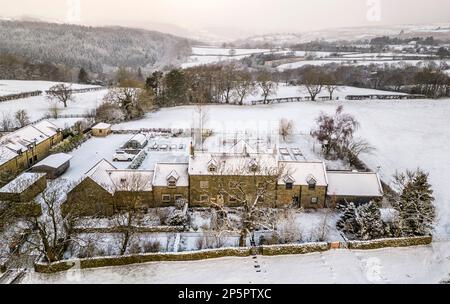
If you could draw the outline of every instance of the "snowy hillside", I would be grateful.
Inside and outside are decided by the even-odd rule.
[[[25,57],[38,62],[51,62],[55,64],[62,64],[74,67],[83,67],[98,72],[106,71],[109,69],[124,66],[135,68],[141,67],[146,69],[159,68],[182,61],[190,54],[190,42],[186,39],[161,33],[142,30],[116,27],[88,27],[72,25],[38,22],[0,21],[0,53],[9,53]]]

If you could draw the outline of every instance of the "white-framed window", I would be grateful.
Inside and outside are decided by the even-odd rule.
[[[311,197],[311,204],[318,204],[319,200],[317,197],[313,197],[312,199]]]
[[[217,172],[217,168],[215,166],[211,165],[208,167],[208,171],[211,173],[213,173]]]
[[[209,200],[209,196],[204,194],[205,195],[200,195],[200,201],[203,202],[208,202]]]
[[[200,188],[203,189],[208,189],[209,187],[209,182],[207,181],[201,181],[200,184]]]
[[[171,195],[167,194],[163,194],[162,197],[162,202],[167,203],[171,202]]]
[[[286,190],[292,190],[293,188],[293,183],[291,182],[287,182],[286,185]]]
[[[183,195],[179,194],[176,194],[174,197],[175,201],[176,201],[180,200],[184,198]]]

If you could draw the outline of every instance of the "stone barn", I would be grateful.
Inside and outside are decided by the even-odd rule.
[[[328,188],[327,193],[330,201],[338,203],[352,202],[356,204],[362,204],[370,202],[370,201],[382,199],[384,195],[382,184],[379,176],[377,173],[369,172],[345,171],[328,171]]]
[[[72,156],[64,153],[59,153],[51,155],[38,163],[31,168],[31,172],[38,173],[46,173],[48,179],[55,179],[59,177],[65,173],[70,166],[70,161],[72,158]]]

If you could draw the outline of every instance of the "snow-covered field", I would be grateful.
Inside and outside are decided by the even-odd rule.
[[[300,68],[307,65],[317,66],[321,66],[333,63],[344,65],[361,66],[365,66],[373,64],[378,65],[382,65],[386,64],[391,65],[425,65],[430,62],[434,62],[439,65],[442,62],[439,60],[388,60],[384,59],[375,60],[376,58],[372,59],[354,58],[344,58],[340,59],[336,58],[337,59],[306,60],[293,63],[284,64],[277,67],[278,71],[283,71],[293,69]],[[449,65],[450,61],[446,61]]]
[[[224,48],[202,47],[192,47],[192,55],[189,57],[188,62],[181,64],[182,68],[188,68],[197,66],[201,65],[210,64],[233,60],[240,60],[253,54],[257,54],[261,53],[270,52],[270,49],[236,49]]]
[[[27,111],[32,121],[37,120],[47,115],[53,102],[48,100],[45,94],[44,95],[0,103],[0,113],[2,113],[14,115],[15,112],[23,109]],[[87,111],[97,108],[102,102],[103,98],[107,92],[107,90],[98,91],[79,94],[74,94],[74,101],[68,103],[68,108],[64,108],[63,104],[58,104],[60,115],[85,114]],[[4,80],[0,80],[0,95],[4,94],[4,95],[37,90],[48,90],[49,88],[58,83],[39,81],[26,81]],[[72,84],[73,89],[92,87],[92,86]]]
[[[194,284],[208,283],[213,284],[263,284],[328,283],[333,284],[356,283],[361,284],[400,283],[437,283],[449,278],[450,270],[450,256],[448,250],[450,243],[435,243],[431,246],[363,251],[334,250],[329,252],[294,256],[268,257],[258,257],[257,261],[261,266],[261,272],[257,272],[255,268],[255,261],[251,258],[229,258],[190,262],[160,262],[111,268],[107,268],[84,270],[78,270],[51,275],[31,273],[27,274],[23,282],[29,284],[43,283],[47,284],[56,283],[76,284],[81,283],[87,284],[98,283],[135,283],[184,284],[188,282]]]

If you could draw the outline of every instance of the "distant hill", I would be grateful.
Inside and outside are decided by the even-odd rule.
[[[293,33],[279,33],[254,36],[239,40],[234,42],[234,45],[240,47],[244,46],[253,47],[282,46],[308,42],[316,40],[336,41],[341,40],[352,41],[369,40],[376,37],[383,36],[395,37],[404,39],[416,37],[421,38],[432,36],[436,39],[441,40],[446,42],[450,42],[450,23],[441,23],[439,24],[417,25],[403,25],[360,27],[337,28],[318,31],[314,31]]]
[[[54,23],[23,21],[0,20],[0,54],[11,54],[21,56],[39,64],[45,63],[60,64],[75,68],[83,67],[93,72],[100,73],[107,73],[121,66],[137,69],[140,67],[144,70],[161,69],[167,66],[179,64],[185,60],[191,53],[191,44],[190,40],[167,34],[151,31],[118,27],[91,27]]]

